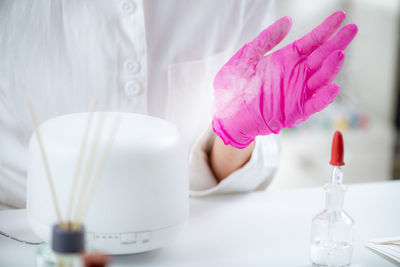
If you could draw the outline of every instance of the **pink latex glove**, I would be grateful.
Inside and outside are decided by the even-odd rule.
[[[275,134],[280,132],[282,128],[291,128],[306,120],[311,115],[323,109],[334,100],[340,89],[338,85],[331,83],[341,68],[344,60],[344,49],[356,35],[358,30],[357,26],[353,24],[346,25],[333,37],[329,39],[338,29],[345,18],[345,12],[339,11],[332,14],[308,34],[296,41],[273,53],[264,55],[280,42],[288,33],[292,23],[290,17],[284,17],[277,21],[262,32],[251,42],[243,46],[221,69],[216,76],[214,81],[215,95],[215,111],[212,124],[214,131],[225,143],[237,148],[245,148],[259,135]]]

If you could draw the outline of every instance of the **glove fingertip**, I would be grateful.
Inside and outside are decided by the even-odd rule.
[[[355,24],[348,24],[349,29],[352,34],[353,38],[354,38],[354,37],[358,32],[359,29],[357,25]]]
[[[321,102],[322,105],[326,105],[317,111],[319,111],[321,110],[330,104],[335,100],[337,96],[340,91],[340,87],[336,84],[330,84],[321,89],[320,90],[314,97],[318,97],[318,98]]]
[[[328,88],[325,88],[325,92],[326,91],[330,93],[330,95],[331,96],[327,97],[328,101],[328,104],[332,103],[335,99],[340,91],[340,87],[336,84],[332,84],[326,87]]]
[[[322,110],[325,108],[334,101],[338,94],[340,90],[340,87],[336,84],[330,84],[318,90],[316,94],[308,100],[305,104],[305,113],[309,116]]]
[[[278,21],[278,22],[282,28],[280,29],[286,29],[286,31],[290,31],[289,30],[292,24],[292,18],[289,16],[285,16],[283,17],[279,20]]]

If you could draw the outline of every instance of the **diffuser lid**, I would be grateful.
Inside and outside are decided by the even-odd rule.
[[[101,133],[99,136],[99,142],[106,142],[109,135],[113,128],[115,119],[120,118],[119,129],[114,142],[113,147],[125,147],[127,143],[132,143],[132,140],[139,140],[136,145],[148,146],[149,143],[156,143],[160,145],[175,139],[179,134],[178,130],[175,125],[165,120],[150,116],[140,114],[112,112],[93,112],[93,117],[92,128],[88,135],[89,140],[95,139],[96,134],[96,130],[102,114],[104,117],[104,125],[100,128]],[[74,152],[80,146],[85,126],[87,122],[88,113],[74,113],[60,116],[47,120],[39,126],[41,133],[45,138],[46,147],[57,147],[62,153],[66,153],[72,149]]]

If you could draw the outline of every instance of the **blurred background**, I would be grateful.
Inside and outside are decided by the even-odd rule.
[[[399,18],[400,0],[301,0],[276,0],[278,18],[285,15],[292,16],[294,23],[290,34],[278,48],[305,34],[332,12],[342,9],[347,13],[346,23],[356,23],[360,29],[358,35],[346,50],[346,60],[341,72],[335,82],[340,85],[341,91],[337,99],[330,107],[315,115],[305,123],[293,129],[283,131],[281,135],[282,145],[281,166],[270,188],[281,188],[324,185],[330,178],[331,168],[329,164],[331,140],[335,130],[341,130],[344,136],[345,148],[345,160],[344,175],[345,183],[354,183],[400,179],[400,139],[399,135],[400,121],[400,69],[399,65],[400,57],[399,37],[400,33],[400,22]]]

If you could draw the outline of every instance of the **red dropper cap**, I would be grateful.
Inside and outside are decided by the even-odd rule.
[[[343,137],[340,131],[336,131],[333,138],[332,145],[331,156],[330,165],[337,166],[341,166],[345,165],[344,160],[343,162],[344,154],[344,148]]]

